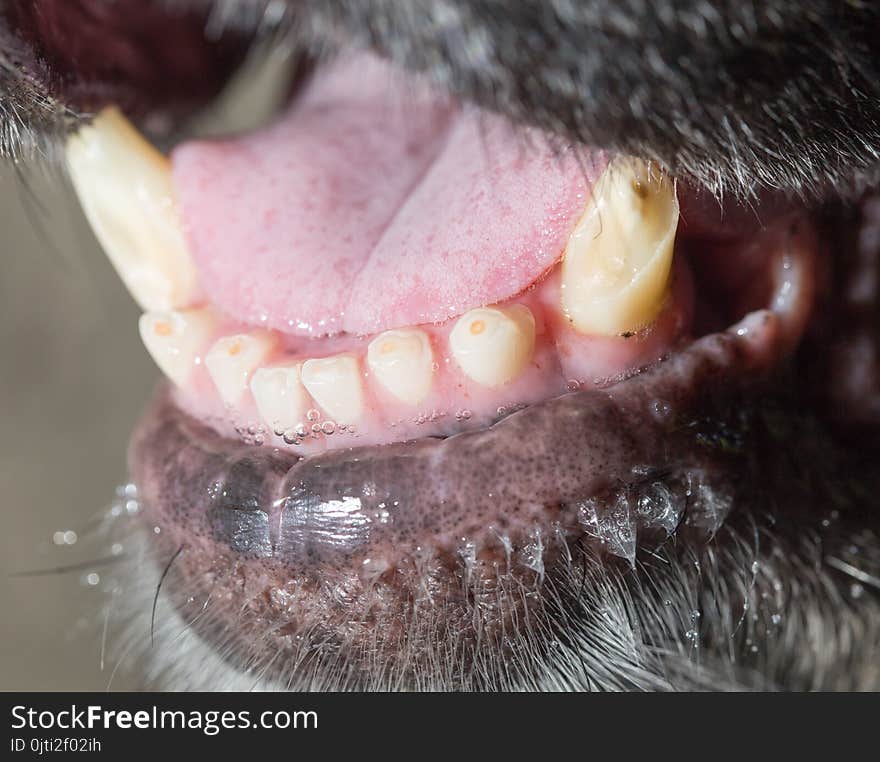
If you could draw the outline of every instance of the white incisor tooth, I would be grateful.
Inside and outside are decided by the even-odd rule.
[[[579,333],[612,336],[640,330],[651,323],[662,308],[667,292],[679,212],[679,207],[672,181],[658,170],[638,160],[626,157],[613,161],[594,186],[592,199],[567,245],[562,265],[562,304],[564,312]]]
[[[425,332],[414,329],[386,331],[371,341],[367,351],[367,364],[374,377],[388,392],[398,399],[411,405],[416,405],[427,397],[431,389],[433,370],[433,356],[430,340]]]
[[[186,381],[200,359],[203,352],[213,338],[216,332],[216,318],[208,308],[182,311],[165,311],[149,312],[142,315],[139,322],[140,335],[146,348],[164,374],[178,386],[182,386]]]
[[[230,407],[237,404],[247,389],[251,374],[264,363],[277,344],[277,339],[272,333],[264,331],[254,331],[249,333],[229,335],[218,339],[205,356],[205,365],[224,403]]]
[[[348,424],[357,421],[364,412],[364,399],[360,366],[356,357],[349,354],[342,354],[322,359],[310,359],[304,362],[301,371],[301,378],[305,387],[317,403],[331,419],[338,423]]]
[[[271,430],[285,432],[296,427],[305,420],[310,404],[309,397],[301,381],[301,363],[264,367],[257,369],[251,378],[250,387],[259,413],[263,421]]]
[[[478,308],[465,313],[454,326],[449,339],[453,355],[464,373],[479,384],[489,387],[498,387],[513,379],[523,371],[531,360],[535,341],[535,320],[530,310],[525,305],[515,304],[504,308]]]
[[[98,114],[90,125],[85,126],[69,139],[66,148],[66,159],[72,181],[85,214],[97,238],[135,300],[146,311],[179,309],[191,305],[197,286],[196,270],[186,244],[174,201],[169,160],[150,144],[115,107],[109,107]]]

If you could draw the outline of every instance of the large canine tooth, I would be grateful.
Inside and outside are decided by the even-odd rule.
[[[263,367],[255,371],[249,384],[258,410],[263,421],[274,431],[286,431],[293,429],[305,419],[310,405],[309,397],[301,381],[301,363]]]
[[[310,359],[304,362],[301,371],[301,378],[305,387],[321,408],[337,423],[349,424],[355,422],[362,416],[365,406],[360,366],[356,357],[349,354],[342,354],[322,359]]]
[[[396,398],[408,404],[415,405],[422,401],[430,393],[433,371],[433,356],[429,337],[421,330],[410,329],[406,330],[390,330],[383,333],[370,342],[367,352],[367,365],[378,382]]]
[[[197,286],[196,271],[185,242],[172,191],[169,160],[147,142],[114,106],[100,112],[92,123],[82,128],[67,141],[66,156],[69,172],[82,207],[97,238],[135,300],[147,311],[177,309],[191,305]]]
[[[670,179],[643,162],[629,158],[614,160],[596,184],[590,203],[567,245],[562,265],[562,284],[561,297],[563,310],[577,331],[585,334],[618,335],[639,330],[650,324],[662,308],[667,292],[679,212],[674,186]]]
[[[216,318],[208,308],[182,311],[150,312],[142,315],[139,322],[140,335],[146,348],[164,374],[178,386],[183,385],[201,358],[202,353],[216,333]]]
[[[535,320],[530,310],[523,305],[515,304],[504,308],[478,308],[465,313],[457,322],[450,335],[449,342],[454,357],[465,374],[483,386],[498,387],[518,376],[525,368],[531,359],[535,341]]]
[[[249,333],[225,336],[217,340],[205,356],[205,365],[225,404],[229,406],[236,405],[248,387],[248,380],[253,372],[264,363],[277,344],[277,336],[265,331],[254,331]]]

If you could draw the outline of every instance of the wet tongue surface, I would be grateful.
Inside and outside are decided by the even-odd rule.
[[[500,301],[527,288],[558,259],[581,212],[591,183],[604,166],[604,157],[554,151],[541,133],[516,131],[495,116],[471,113],[407,80],[378,60],[364,56],[335,63],[319,73],[278,122],[258,132],[228,140],[189,142],[172,154],[174,184],[188,238],[207,293],[230,317],[300,335],[318,335],[342,331],[366,335],[393,327],[445,320],[472,308]]]

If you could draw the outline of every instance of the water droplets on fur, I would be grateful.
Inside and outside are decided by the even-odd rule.
[[[734,501],[734,497],[728,488],[714,483],[704,474],[700,472],[692,472],[687,475],[686,480],[687,512],[687,524],[704,530],[711,535],[718,531],[731,511]]]
[[[578,506],[578,521],[587,535],[597,540],[602,547],[612,554],[634,563],[636,548],[636,529],[631,519],[628,500],[624,493],[620,493],[605,501],[593,497],[582,502]]]
[[[539,577],[543,578],[545,571],[545,559],[546,545],[543,534],[539,529],[535,529],[532,534],[530,541],[525,544],[520,552],[520,559],[525,566],[535,572]]]
[[[636,512],[640,526],[651,528],[659,528],[669,535],[673,533],[681,520],[685,507],[685,496],[672,490],[664,482],[656,481],[644,486],[636,498]]]

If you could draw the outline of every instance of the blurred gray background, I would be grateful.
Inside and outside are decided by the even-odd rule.
[[[100,669],[99,592],[82,583],[80,573],[19,577],[18,573],[90,560],[86,539],[58,546],[53,540],[55,532],[79,531],[93,515],[107,508],[117,485],[125,481],[125,452],[128,436],[156,378],[154,368],[140,345],[137,329],[138,312],[90,233],[74,198],[59,178],[46,171],[26,170],[27,184],[21,182],[13,166],[0,164],[0,477],[3,523],[0,557],[0,690],[104,690],[113,664]],[[131,688],[117,675],[112,688]]]

